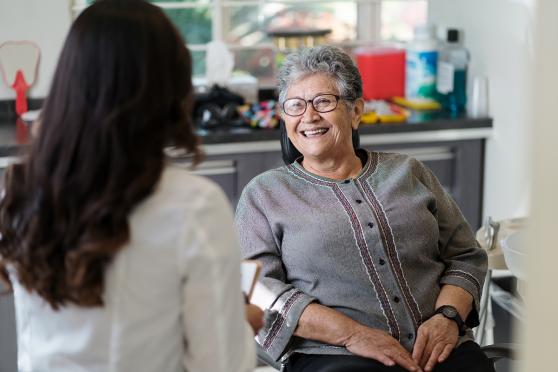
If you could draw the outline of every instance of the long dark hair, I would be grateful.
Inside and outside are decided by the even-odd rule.
[[[22,162],[7,169],[5,176],[5,194],[0,203],[0,271],[4,280],[9,283],[8,270],[13,267],[19,281],[27,290],[36,292],[55,309],[68,303],[84,306],[103,305],[104,268],[129,239],[128,216],[136,205],[154,191],[165,163],[164,147],[173,145],[192,153],[195,161],[199,160],[198,142],[193,133],[190,117],[192,104],[191,57],[181,37],[160,8],[140,0],[100,0],[83,11],[73,24],[63,47],[50,91],[42,112],[39,133]]]

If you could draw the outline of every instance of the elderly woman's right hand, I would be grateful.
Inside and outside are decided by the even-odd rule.
[[[412,358],[409,352],[403,348],[399,342],[385,331],[360,325],[351,335],[345,344],[346,348],[353,354],[377,360],[387,366],[399,365],[410,371],[422,371],[421,367]]]
[[[251,304],[245,304],[245,315],[246,319],[250,325],[253,330],[254,334],[258,333],[259,329],[261,329],[263,325],[264,312],[258,306]]]

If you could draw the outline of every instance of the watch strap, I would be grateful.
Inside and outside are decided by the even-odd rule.
[[[465,335],[467,327],[456,308],[450,305],[443,305],[436,309],[434,315],[438,314],[442,315],[448,319],[452,320],[457,323],[459,334],[461,336]]]

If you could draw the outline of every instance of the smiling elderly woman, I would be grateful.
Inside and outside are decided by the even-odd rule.
[[[352,132],[358,128],[363,108],[361,77],[350,57],[337,47],[318,47],[288,55],[279,74],[280,101],[288,137],[302,156],[291,164],[261,174],[247,185],[238,204],[236,219],[244,258],[260,260],[263,266],[261,282],[276,296],[269,313],[275,316],[259,334],[259,343],[274,359],[282,361],[286,371],[431,371],[494,371],[487,359],[472,339],[470,328],[478,324],[478,305],[487,263],[485,254],[478,246],[471,230],[455,203],[427,167],[407,155],[373,152],[353,148]]]

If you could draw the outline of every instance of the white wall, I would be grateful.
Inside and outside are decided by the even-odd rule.
[[[558,120],[556,116],[556,109],[558,101],[558,23],[556,19],[558,12],[558,0],[538,0],[536,19],[537,31],[535,82],[533,93],[534,116],[533,125],[533,195],[532,222],[527,246],[528,251],[527,326],[521,339],[527,346],[524,362],[520,371],[557,371],[556,360],[558,325],[555,314],[558,307],[558,294],[556,290],[556,265],[558,261],[558,244],[556,243],[558,198],[556,193],[558,189]]]
[[[524,215],[528,214],[529,194],[529,169],[528,152],[529,136],[533,129],[530,113],[531,109],[528,92],[532,76],[533,47],[532,42],[532,15],[528,5],[533,1],[521,0],[429,0],[429,20],[435,24],[445,27],[456,27],[464,30],[465,43],[472,55],[469,76],[482,75],[488,77],[490,114],[494,120],[494,137],[487,142],[486,156],[484,206],[484,216],[493,216],[499,219]]]
[[[441,24],[462,27],[467,33],[467,42],[474,60],[472,67],[473,74],[484,74],[489,77],[491,85],[490,100],[496,135],[488,142],[485,199],[485,213],[499,217],[510,217],[526,211],[525,197],[531,195],[529,236],[525,243],[528,266],[526,292],[526,325],[518,334],[522,355],[520,371],[557,371],[555,354],[557,344],[558,324],[556,317],[558,294],[555,289],[558,246],[556,242],[558,199],[556,191],[558,186],[558,124],[556,109],[558,102],[558,21],[558,0],[430,0],[431,20]],[[532,190],[527,192],[531,184]]]
[[[29,97],[46,97],[61,48],[71,22],[71,0],[0,0],[0,43],[11,40],[29,40],[35,42],[41,48],[41,57],[37,79],[35,83],[28,92]],[[4,82],[0,80],[0,99],[15,99],[15,93]]]

